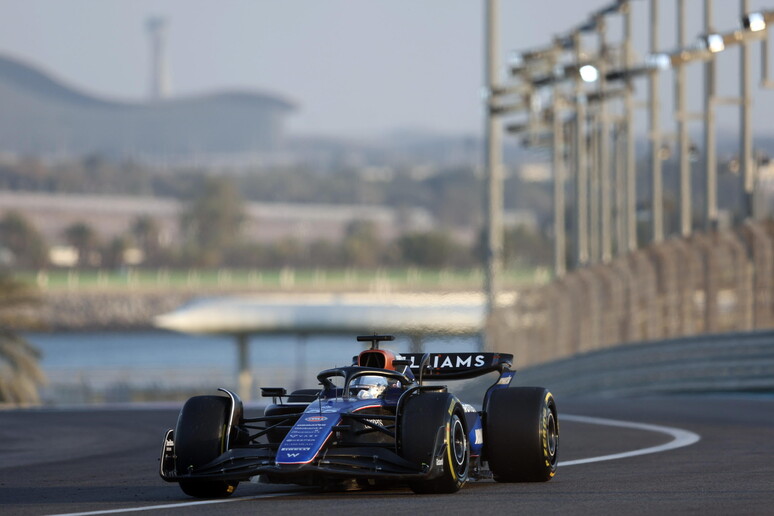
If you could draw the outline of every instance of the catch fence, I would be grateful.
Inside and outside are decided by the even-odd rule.
[[[673,239],[644,248],[604,264],[578,269],[551,283],[522,291],[513,305],[497,308],[487,323],[487,341],[492,349],[515,353],[519,367],[542,363],[592,351],[638,342],[706,334],[774,328],[774,221],[745,223],[741,228],[694,235],[686,239]]]

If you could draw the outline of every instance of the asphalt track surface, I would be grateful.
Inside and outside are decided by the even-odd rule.
[[[560,468],[551,482],[530,484],[502,484],[491,481],[473,482],[453,495],[414,495],[407,489],[332,492],[285,486],[243,483],[226,503],[199,503],[183,494],[176,485],[163,482],[158,475],[158,455],[164,430],[175,425],[177,411],[173,408],[131,408],[76,410],[25,410],[0,412],[0,514],[27,515],[88,513],[111,514],[344,514],[378,515],[431,514],[774,514],[774,397],[754,396],[704,396],[609,400],[557,399],[561,423]],[[602,418],[625,422],[623,427],[616,423],[585,418]],[[626,453],[650,448],[647,454]]]

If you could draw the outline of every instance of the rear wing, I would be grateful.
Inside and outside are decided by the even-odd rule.
[[[453,380],[474,378],[490,372],[497,372],[502,373],[510,370],[513,364],[513,354],[485,352],[468,352],[466,353],[401,353],[402,358],[410,362],[409,367],[416,378],[420,378],[420,367],[426,356],[428,358],[426,368],[421,376],[428,380]]]

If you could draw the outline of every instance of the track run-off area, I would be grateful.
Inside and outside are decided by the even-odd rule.
[[[185,496],[176,485],[163,482],[158,476],[158,455],[164,430],[175,425],[177,408],[140,407],[55,410],[51,409],[0,411],[0,506],[3,514],[234,514],[255,513],[278,514],[393,514],[405,512],[428,514],[458,514],[491,511],[532,514],[547,512],[581,514],[615,513],[642,514],[689,512],[760,514],[774,501],[774,396],[706,395],[619,399],[557,399],[560,424],[560,464],[556,477],[548,483],[503,484],[492,481],[472,482],[453,495],[414,495],[407,489],[334,491],[255,483],[241,483],[232,499],[201,501]]]

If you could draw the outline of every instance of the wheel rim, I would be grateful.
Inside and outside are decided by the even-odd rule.
[[[549,411],[546,423],[546,433],[547,449],[551,463],[552,463],[556,460],[556,456],[558,445],[558,434],[556,420],[553,410],[549,410]]]
[[[463,426],[459,418],[455,417],[453,421],[452,438],[452,442],[453,456],[458,470],[461,471],[465,468],[467,460],[467,440]]]

